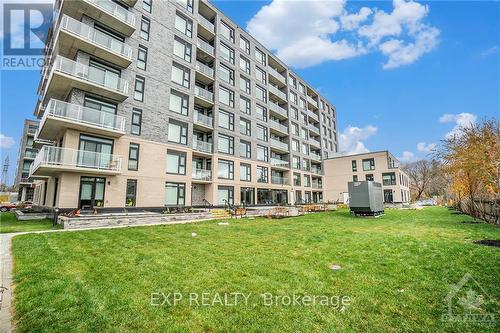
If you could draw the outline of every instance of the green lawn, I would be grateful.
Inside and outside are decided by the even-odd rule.
[[[52,226],[53,222],[48,219],[35,220],[25,221],[18,221],[16,218],[14,213],[10,212],[0,213],[0,233],[25,232],[32,231],[47,230],[60,228],[60,226]]]
[[[232,220],[225,226],[212,221],[195,224],[23,235],[13,238],[13,250],[15,258],[15,315],[19,332],[248,332],[419,331],[438,332],[443,331],[498,332],[500,328],[500,248],[475,245],[473,239],[500,239],[500,228],[489,225],[458,223],[469,217],[453,214],[444,208],[427,208],[420,211],[389,210],[385,216],[376,219],[351,217],[346,211],[318,213],[301,217],[278,220]],[[448,311],[445,299],[451,284],[455,284],[468,272],[489,294],[480,311],[497,315],[496,322],[489,326],[468,322],[443,322],[440,317]],[[266,293],[275,295],[348,296],[352,301],[343,311],[325,305],[265,306],[261,295]],[[250,293],[249,302],[231,306],[208,306],[189,304],[189,294],[207,292],[211,298],[218,293]],[[151,294],[180,292],[184,298],[175,305],[151,306]],[[335,272],[328,268],[334,262],[343,268]],[[454,311],[464,310],[453,306]]]

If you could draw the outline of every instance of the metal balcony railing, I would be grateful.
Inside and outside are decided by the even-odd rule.
[[[198,17],[198,19],[199,23],[210,31],[213,32],[215,31],[215,28],[214,24],[207,19],[203,16],[199,14]]]
[[[195,95],[204,99],[209,100],[207,101],[213,102],[213,93],[205,89],[198,86],[195,86]]]
[[[196,63],[196,70],[212,78],[214,77],[214,69],[198,61]]]
[[[198,124],[212,128],[213,128],[213,118],[209,116],[203,114],[199,112],[195,112],[194,115],[194,122]]]
[[[32,164],[30,168],[30,176],[33,174],[34,170],[41,166],[48,166],[71,167],[91,169],[110,171],[121,171],[122,161],[122,157],[118,155],[108,154],[89,151],[49,146],[43,146]]]
[[[116,91],[122,94],[128,95],[128,82],[115,75],[105,71],[65,58],[61,56],[57,56],[52,67],[52,71],[64,73],[65,74],[103,87],[112,90]]]
[[[95,29],[92,27],[64,14],[62,18],[60,25],[60,29],[65,30],[97,45],[130,60],[132,59],[132,48],[119,40],[115,39],[104,33]]]
[[[211,143],[195,139],[193,139],[192,144],[192,148],[197,151],[209,153],[212,153],[213,146]]]
[[[203,169],[193,169],[192,174],[192,178],[197,180],[210,181],[212,180],[212,172],[211,170]]]
[[[59,100],[51,99],[46,107],[41,123],[44,124],[48,116],[84,123],[105,129],[115,130],[116,131],[125,132],[125,117],[120,116],[95,109],[65,102]]]
[[[106,12],[112,16],[126,23],[131,26],[135,27],[136,19],[134,14],[123,7],[112,1],[94,0],[84,0],[93,4],[97,7]]]
[[[206,42],[198,38],[197,41],[197,46],[201,49],[207,53],[211,55],[214,55],[214,47],[209,44]]]

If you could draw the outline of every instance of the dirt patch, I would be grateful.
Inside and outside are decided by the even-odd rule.
[[[479,241],[474,241],[473,243],[481,245],[491,246],[496,247],[500,247],[500,240],[477,240]]]
[[[477,221],[471,220],[473,221],[462,221],[459,223],[468,224],[481,224],[486,222],[482,221],[476,220]]]

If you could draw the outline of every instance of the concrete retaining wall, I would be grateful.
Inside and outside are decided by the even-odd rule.
[[[23,221],[28,220],[33,220],[44,219],[48,218],[49,219],[53,219],[53,213],[23,213],[23,212],[19,210],[15,210],[14,212],[17,220]]]

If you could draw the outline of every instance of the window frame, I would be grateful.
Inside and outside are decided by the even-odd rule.
[[[140,148],[140,144],[139,144],[131,142],[129,144],[128,158],[128,162],[127,166],[129,171],[138,171],[139,167],[139,160]],[[136,152],[136,158],[131,158],[132,152],[134,149]],[[134,161],[136,165],[134,169],[134,167],[131,168],[131,161]]]

